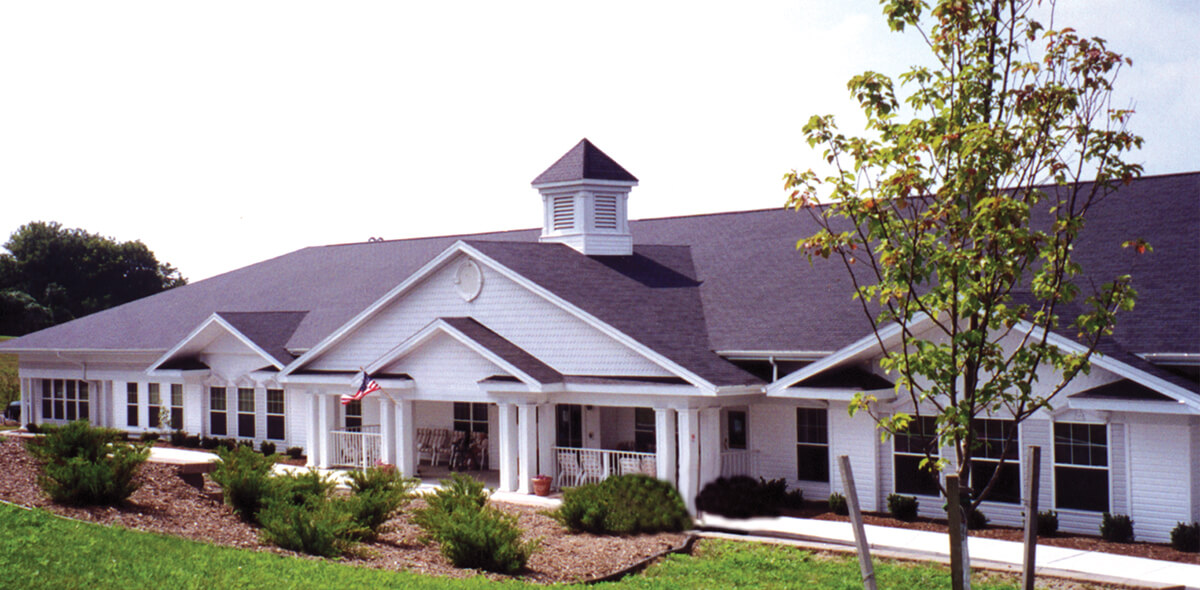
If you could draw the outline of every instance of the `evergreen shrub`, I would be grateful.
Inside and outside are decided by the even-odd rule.
[[[1044,537],[1051,537],[1057,534],[1059,524],[1057,512],[1052,510],[1038,511],[1036,523],[1038,535]]]
[[[112,505],[127,499],[138,487],[134,480],[138,467],[149,457],[149,451],[144,446],[128,444],[121,432],[113,429],[94,427],[84,420],[78,420],[60,428],[43,426],[44,436],[29,441],[27,449],[41,465],[39,484],[56,502],[74,505]]]
[[[1173,529],[1170,534],[1171,544],[1174,549],[1185,552],[1200,552],[1200,522],[1194,522],[1190,524],[1179,522]]]
[[[270,476],[274,463],[274,458],[266,457],[254,452],[253,448],[239,445],[233,450],[220,446],[216,450],[220,460],[211,475],[212,479],[221,486],[225,502],[233,508],[244,521],[257,523],[257,515],[273,485]]]
[[[849,515],[849,508],[845,496],[840,493],[835,492],[830,494],[828,501],[828,507],[831,512],[840,515]]]
[[[915,496],[909,496],[892,493],[887,498],[887,503],[889,512],[892,517],[898,520],[908,522],[914,521],[917,518],[919,502]]]
[[[259,448],[262,455],[266,456],[270,456],[275,454],[276,450],[276,444],[273,442],[264,440],[260,443]]]
[[[1123,543],[1128,543],[1134,541],[1133,521],[1128,515],[1118,514],[1112,514],[1105,512],[1102,518],[1102,522],[1100,528],[1100,533],[1102,538],[1109,541]]]
[[[483,490],[483,484],[465,475],[455,473],[451,478],[441,480],[441,489],[426,498],[429,507],[414,511],[414,520],[425,532],[428,537],[438,543],[441,551],[456,567],[481,569],[510,574],[523,569],[529,557],[538,546],[538,541],[521,541],[521,529],[517,525],[517,518],[487,504],[488,493]]]
[[[668,483],[646,475],[632,474],[608,478],[596,484],[587,484],[566,490],[560,507],[553,516],[573,532],[584,531],[597,534],[629,534],[687,530],[692,524],[682,499],[674,487]]]
[[[786,480],[781,478],[768,481],[762,478],[756,480],[746,476],[736,476],[728,478],[720,478],[706,486],[696,498],[697,509],[732,518],[747,518],[757,516],[776,516],[785,508],[800,508],[803,504],[803,492],[799,489],[788,491]]]
[[[413,496],[413,491],[419,483],[419,479],[402,477],[397,469],[391,465],[382,465],[363,470],[348,471],[349,485],[353,495],[346,500],[352,519],[360,526],[364,533],[363,541],[373,539],[383,530],[384,524],[409,503]]]

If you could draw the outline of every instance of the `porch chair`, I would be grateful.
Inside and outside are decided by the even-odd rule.
[[[578,454],[574,451],[558,450],[558,459],[557,486],[560,489],[568,486],[572,487],[580,485],[583,474],[578,459]]]
[[[657,466],[655,457],[643,457],[640,462],[641,466],[641,472],[652,477],[657,477]]]
[[[431,445],[432,447],[432,464],[435,465],[443,461],[448,461],[452,450],[451,440],[451,432],[447,429],[435,429]]]
[[[449,462],[449,466],[452,471],[464,471],[470,469],[470,452],[469,443],[464,445],[468,433],[461,431],[452,431],[451,436]]]
[[[432,429],[426,428],[417,428],[414,443],[417,453],[418,465],[423,459],[428,459],[433,466],[431,439],[432,439]]]
[[[641,469],[639,459],[636,457],[620,457],[618,460],[620,475],[625,475],[641,473]]]
[[[488,436],[486,432],[474,432],[472,435],[472,443],[471,447],[474,459],[478,469],[482,470],[487,469],[489,464],[488,441]]]
[[[581,465],[583,472],[581,479],[588,483],[597,483],[605,479],[607,475],[601,452],[595,451],[584,451],[580,453]]]

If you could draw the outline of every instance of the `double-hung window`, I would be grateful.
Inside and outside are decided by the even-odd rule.
[[[636,452],[655,452],[657,443],[656,436],[656,420],[655,411],[650,408],[640,408],[635,408],[634,415],[634,447]]]
[[[797,479],[807,481],[828,482],[830,478],[829,473],[829,451],[827,410],[823,408],[797,408]]]
[[[344,425],[347,430],[357,431],[361,429],[362,423],[362,400],[353,400],[344,406]]]
[[[453,410],[454,414],[453,426],[456,431],[473,433],[477,432],[488,433],[488,404],[482,403],[455,402]]]
[[[126,383],[127,395],[127,427],[138,427],[139,419],[139,408],[138,403],[139,391],[138,393],[139,383]]]
[[[1020,478],[1019,445],[1015,433],[1012,441],[1005,447],[1008,436],[1015,426],[1014,422],[1010,420],[983,419],[975,421],[975,437],[979,445],[973,453],[971,473],[971,485],[976,494],[985,488],[996,469],[1000,468],[999,478],[986,499],[990,501],[1009,503],[1020,503]],[[1001,468],[1000,463],[1003,456],[1004,463]]]
[[[238,412],[237,416],[238,422],[238,436],[245,438],[255,438],[255,390],[252,388],[238,388],[237,392],[238,396]]]
[[[159,428],[161,420],[161,395],[160,384],[156,383],[148,383],[148,426],[151,428]]]
[[[210,426],[209,431],[212,436],[223,436],[227,435],[227,395],[225,387],[212,387],[209,389],[210,401]]]
[[[57,420],[62,421],[85,420],[89,419],[89,385],[87,381],[55,379],[42,380],[42,401],[43,419]]]
[[[894,449],[893,458],[895,489],[897,493],[935,496],[939,494],[939,486],[936,472],[921,464],[928,454],[935,459],[938,455],[938,443],[936,433],[936,420],[931,417],[913,418],[906,430],[895,433],[893,439]]]
[[[170,384],[170,400],[171,404],[170,423],[171,428],[178,431],[183,429],[184,421],[183,394],[183,384]]]
[[[285,436],[285,408],[284,391],[281,389],[268,389],[266,393],[266,426],[267,430],[266,437],[273,440],[284,440]]]
[[[1068,423],[1060,422],[1054,424],[1055,504],[1057,508],[1104,512],[1109,511],[1109,468],[1107,438],[1107,426],[1100,424]]]

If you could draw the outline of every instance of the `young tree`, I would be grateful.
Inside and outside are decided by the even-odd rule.
[[[822,147],[833,172],[822,178],[811,170],[786,174],[790,206],[810,212],[822,229],[797,244],[808,255],[840,260],[851,276],[864,311],[873,319],[883,367],[897,377],[897,388],[916,411],[878,414],[873,399],[858,397],[850,409],[871,411],[885,437],[905,430],[925,412],[935,417],[937,442],[926,449],[925,465],[936,470],[953,469],[972,493],[971,510],[988,495],[1002,470],[998,466],[987,481],[971,481],[973,459],[980,450],[978,419],[994,415],[1010,420],[1001,457],[1009,456],[1020,422],[1051,404],[1072,379],[1084,371],[1099,339],[1112,332],[1117,311],[1131,309],[1135,295],[1127,275],[1085,292],[1071,251],[1091,206],[1141,173],[1141,166],[1123,161],[1122,154],[1141,145],[1141,139],[1124,128],[1132,111],[1111,105],[1113,82],[1127,59],[1107,49],[1105,41],[1053,26],[1053,3],[1049,3],[1050,28],[1034,19],[1041,3],[1027,0],[884,0],[884,14],[892,30],[916,29],[932,52],[937,67],[913,67],[898,77],[907,96],[898,99],[891,78],[872,71],[852,78],[847,86],[867,118],[867,136],[842,135],[831,116],[813,116],[804,128],[809,145]],[[1080,345],[1069,350],[1054,345],[1054,330],[1069,336]],[[1038,381],[1040,367],[1054,368],[1054,382]],[[940,457],[937,446],[953,448],[953,462]],[[1125,243],[1140,253],[1148,248],[1143,241]],[[884,337],[894,338],[895,346],[885,349]]]

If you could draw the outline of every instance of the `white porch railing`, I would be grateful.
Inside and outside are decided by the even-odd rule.
[[[576,486],[587,483],[597,483],[612,475],[639,473],[656,476],[657,472],[656,454],[650,453],[597,449],[562,447],[554,447],[556,467],[555,472],[555,487],[559,488]]]
[[[721,452],[721,477],[744,476],[754,476],[757,472],[758,450],[727,450]]]
[[[341,430],[330,431],[331,457],[331,466],[357,468],[365,470],[379,462],[382,457],[382,436],[379,425],[365,425],[358,427],[351,427]]]

